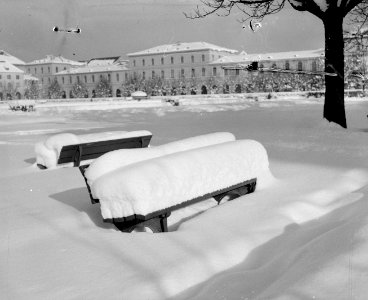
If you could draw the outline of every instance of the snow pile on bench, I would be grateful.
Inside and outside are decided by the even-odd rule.
[[[123,167],[102,176],[91,185],[92,194],[100,200],[102,216],[105,220],[109,219],[127,217],[135,214],[144,215],[174,206],[193,199],[234,185],[257,177],[257,187],[263,187],[272,176],[269,170],[268,154],[261,143],[251,140],[239,140],[176,153],[148,160]]]
[[[215,132],[217,133],[212,133],[188,138],[153,147],[147,148],[121,149],[109,152],[101,156],[92,162],[86,171],[85,175],[90,186],[99,177],[116,169],[130,164],[174,153],[221,143],[227,142],[235,140],[235,136],[231,133],[227,132]]]
[[[97,133],[80,135],[76,135],[71,133],[66,133],[58,134],[48,137],[45,141],[36,143],[34,150],[36,154],[36,163],[44,166],[48,168],[55,168],[57,165],[57,163],[62,147],[68,145],[78,144],[108,140],[112,140],[126,138],[149,135],[152,135],[152,133],[145,130],[139,131],[133,131],[129,132],[125,131],[116,131]]]

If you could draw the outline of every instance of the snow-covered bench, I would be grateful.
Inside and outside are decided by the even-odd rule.
[[[167,231],[167,219],[171,212],[188,205],[213,197],[219,202],[226,195],[237,197],[255,191],[256,183],[261,184],[270,176],[267,152],[261,144],[252,140],[237,140],[174,153],[149,159],[124,166],[96,177],[91,183],[91,194],[100,201],[102,216],[105,222],[112,222],[121,231],[130,232],[137,226],[149,227],[153,232],[162,232]]]
[[[226,132],[214,132],[216,133],[211,133],[187,138],[161,145],[148,148],[124,149],[109,152],[92,162],[88,168],[80,168],[84,177],[85,177],[86,182],[92,204],[100,202],[100,201],[91,194],[90,187],[97,178],[102,176],[117,169],[131,164],[150,159],[174,153],[188,150],[207,146],[231,141],[235,141],[235,137],[232,133]]]
[[[37,143],[35,146],[36,160],[37,166],[42,169],[49,168],[47,169],[54,168],[61,166],[71,166],[80,167],[81,165],[88,166],[91,161],[104,154],[111,151],[124,148],[148,147],[152,136],[151,132],[144,130],[127,132],[125,131],[115,131],[81,135],[77,135],[70,133],[65,133],[53,135],[42,142]]]

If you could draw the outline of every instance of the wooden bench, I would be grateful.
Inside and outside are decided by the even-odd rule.
[[[80,165],[81,162],[95,159],[99,157],[108,152],[121,149],[144,148],[148,146],[153,135],[134,137],[112,140],[94,142],[78,144],[63,146],[58,160],[58,164],[73,163],[74,167],[78,167],[85,181],[89,194],[92,204],[99,203],[98,199],[93,198],[87,179],[85,176],[86,169],[89,167],[89,164]]]
[[[255,141],[247,140],[224,143],[175,153],[151,159],[127,166],[106,174],[98,178],[92,183],[90,192],[101,205],[101,211],[104,222],[113,223],[121,232],[130,232],[137,228],[148,228],[153,232],[164,232],[168,231],[167,219],[173,211],[194,204],[212,197],[219,204],[224,197],[228,196],[229,200],[254,192],[257,184],[258,176],[265,178],[263,174],[269,173],[267,152],[262,145]]]
[[[206,194],[170,207],[166,209],[159,210],[146,215],[135,214],[127,217],[120,218],[104,219],[104,222],[113,223],[120,231],[129,233],[137,228],[147,228],[154,233],[164,232],[168,232],[167,219],[171,214],[171,212],[202,201],[212,197],[219,205],[223,198],[228,197],[228,200],[232,200],[244,195],[255,192],[257,179],[253,178],[233,186]]]
[[[63,146],[58,157],[57,164],[63,164],[72,163],[74,167],[78,167],[85,181],[92,203],[98,203],[98,200],[94,199],[91,193],[90,187],[85,176],[85,172],[89,165],[88,163],[81,165],[81,162],[93,160],[108,152],[121,149],[142,148],[148,147],[149,144],[152,137],[152,135],[146,134],[148,135],[140,136],[108,140],[84,143],[68,145]],[[44,165],[36,164],[41,169],[46,169]]]

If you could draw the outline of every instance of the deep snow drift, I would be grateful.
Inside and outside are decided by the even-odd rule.
[[[315,100],[282,100],[236,103],[146,107],[133,107],[122,109],[109,109],[95,104],[92,111],[50,106],[28,113],[0,110],[0,294],[2,299],[264,299],[365,299],[368,292],[368,122],[368,101],[348,101],[346,106],[349,130],[345,130],[332,126],[321,119],[323,105]],[[147,130],[153,133],[151,144],[155,146],[197,135],[220,131],[231,132],[239,139],[253,139],[262,143],[267,150],[271,170],[276,179],[272,185],[218,206],[211,200],[177,212],[169,219],[169,233],[157,234],[141,233],[125,234],[117,231],[112,224],[103,223],[99,204],[92,205],[83,178],[76,167],[50,170],[38,170],[33,145],[54,134],[68,132],[79,135],[109,131]]]

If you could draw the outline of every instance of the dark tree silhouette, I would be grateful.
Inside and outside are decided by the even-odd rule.
[[[337,76],[325,76],[326,88],[323,117],[330,122],[334,122],[345,128],[347,128],[344,99],[344,50],[343,23],[345,16],[357,6],[367,2],[363,0],[200,0],[202,4],[201,7],[197,6],[193,15],[185,15],[190,18],[201,18],[211,14],[225,15],[229,15],[233,8],[240,9],[244,14],[244,20],[262,20],[265,16],[276,13],[282,10],[288,2],[296,11],[306,11],[316,16],[323,22],[325,35],[325,68],[326,72],[332,72],[337,74]]]

